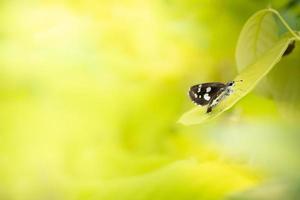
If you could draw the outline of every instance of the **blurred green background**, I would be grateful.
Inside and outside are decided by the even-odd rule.
[[[269,1],[165,0],[63,0],[26,0],[1,0],[0,5],[0,200],[67,200],[71,199],[120,200],[159,200],[174,199],[187,200],[236,199],[299,199],[300,183],[300,118],[299,47],[277,65],[266,80],[240,102],[213,122],[195,126],[184,126],[176,123],[180,116],[193,106],[187,96],[188,87],[201,82],[231,80],[237,73],[234,56],[239,33],[247,19],[258,10],[270,5],[279,10],[293,27],[297,26],[300,3],[285,0]]]

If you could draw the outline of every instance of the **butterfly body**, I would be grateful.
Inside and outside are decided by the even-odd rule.
[[[218,103],[228,96],[233,92],[233,88],[235,84],[235,81],[232,81],[225,84],[220,82],[214,82],[199,84],[192,86],[189,91],[189,95],[192,101],[197,105],[204,106],[208,105],[207,109],[207,113],[211,112],[214,107],[218,105]]]

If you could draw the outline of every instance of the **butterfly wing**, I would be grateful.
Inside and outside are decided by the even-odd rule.
[[[189,91],[189,95],[192,101],[198,105],[204,106],[208,104],[212,99],[213,97],[214,99],[217,93],[218,93],[226,87],[226,85],[222,83],[218,82],[210,82],[212,83],[207,83],[199,84],[192,86]]]

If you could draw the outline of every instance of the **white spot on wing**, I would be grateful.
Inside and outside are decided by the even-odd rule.
[[[200,84],[198,87],[198,93],[200,93],[202,85]]]
[[[207,92],[204,96],[204,99],[208,101],[209,101],[211,97],[210,97],[208,93]]]
[[[207,93],[211,91],[211,87],[207,87],[206,90]]]

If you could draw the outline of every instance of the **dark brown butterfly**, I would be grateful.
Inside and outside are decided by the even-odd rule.
[[[213,107],[215,107],[221,101],[226,97],[230,95],[233,91],[232,87],[234,87],[236,81],[231,81],[225,84],[220,82],[214,82],[198,84],[191,87],[190,88],[189,92],[189,96],[193,102],[197,105],[204,106],[208,105],[207,109],[207,113],[211,112]]]

